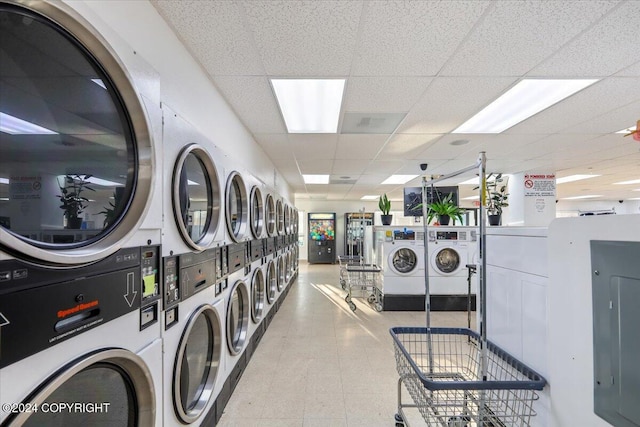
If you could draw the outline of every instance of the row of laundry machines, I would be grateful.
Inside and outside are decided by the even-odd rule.
[[[119,37],[108,40],[93,26],[64,2],[0,0],[0,93],[0,320],[0,426],[167,426],[215,424],[262,337],[298,274],[298,212],[279,190],[243,168],[243,162],[216,146],[216,135],[204,135],[181,114],[162,100],[159,75]]]
[[[384,295],[383,310],[425,310],[425,277],[429,277],[429,284],[431,309],[437,311],[448,311],[467,310],[469,294],[471,294],[472,306],[475,306],[476,276],[469,282],[470,272],[468,267],[478,262],[478,244],[477,228],[462,226],[445,227],[441,226],[427,227],[427,253],[425,257],[425,235],[423,227],[383,226],[375,226],[374,230],[375,236],[375,264],[382,266],[382,291]]]

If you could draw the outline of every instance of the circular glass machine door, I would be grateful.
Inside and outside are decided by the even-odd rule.
[[[274,260],[270,260],[268,264],[267,271],[266,283],[267,289],[267,300],[271,305],[275,300],[277,289],[277,283],[278,281],[277,276],[277,272],[276,263]]]
[[[202,306],[191,315],[183,334],[178,351],[174,369],[173,388],[174,407],[179,418],[186,423],[192,423],[200,417],[212,395],[218,370],[220,364],[222,333],[220,319],[213,306],[207,304]]]
[[[10,426],[33,427],[49,426],[82,427],[100,425],[119,427],[144,426],[153,425],[155,421],[155,395],[150,372],[142,359],[134,353],[120,349],[110,349],[96,352],[82,357],[71,363],[48,379],[42,386],[29,400],[24,402],[27,407],[39,407],[40,411],[16,413],[6,419],[4,425]],[[73,402],[88,410],[80,411],[59,410],[59,402]],[[97,411],[97,402],[101,403],[101,411]]]
[[[434,266],[439,273],[446,274],[451,274],[455,272],[460,267],[461,263],[461,259],[459,253],[455,249],[449,248],[443,248],[436,253],[434,257]]]
[[[267,233],[270,237],[276,235],[276,215],[275,202],[271,194],[267,194],[265,204],[265,214]]]
[[[258,187],[255,185],[252,189],[250,197],[251,202],[250,209],[250,214],[251,230],[254,238],[258,239],[262,237],[264,225],[264,208],[262,196],[262,193]]]
[[[261,268],[259,266],[255,271],[251,283],[252,305],[252,318],[253,322],[257,324],[262,320],[263,314],[265,294],[265,281],[264,274]]]
[[[286,274],[285,259],[286,255],[282,255],[278,257],[277,262],[277,269],[278,273],[277,286],[279,292],[280,292],[285,288],[286,284]]]
[[[2,42],[2,69],[0,73],[0,91],[2,98],[0,121],[0,244],[3,250],[47,264],[80,264],[98,260],[118,250],[123,240],[136,231],[145,215],[151,192],[153,150],[144,108],[122,65],[99,33],[62,3],[30,2],[24,7],[0,2],[0,38]]]
[[[276,219],[277,233],[280,235],[284,234],[284,222],[285,224],[284,215],[284,210],[283,203],[281,200],[277,200],[276,203]]]
[[[237,242],[241,241],[246,232],[248,212],[247,205],[247,193],[244,181],[238,172],[232,172],[228,178],[226,189],[226,220],[227,228],[233,240]]]
[[[412,272],[417,268],[418,260],[416,252],[409,248],[400,248],[394,252],[391,257],[391,263],[393,268],[397,273],[402,274],[408,274]]]
[[[195,144],[192,144],[184,148],[177,160],[173,178],[173,209],[177,224],[184,241],[193,248],[200,251],[204,250],[214,241],[219,222],[220,212],[220,187],[215,166],[210,156],[205,149]]]
[[[232,355],[239,355],[245,345],[247,337],[249,313],[251,309],[249,305],[249,294],[245,282],[239,279],[234,286],[231,293],[227,311],[227,342],[229,350]]]

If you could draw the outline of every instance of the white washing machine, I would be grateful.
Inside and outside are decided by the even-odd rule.
[[[49,270],[33,266],[22,268],[22,274],[30,279],[28,285],[21,283],[24,279],[10,279],[6,284],[14,291],[0,294],[0,311],[3,322],[0,340],[0,392],[3,402],[21,404],[12,408],[4,406],[0,409],[0,423],[4,426],[81,426],[94,425],[127,426],[131,425],[162,426],[162,345],[159,317],[160,248],[156,246],[138,248],[126,248],[92,265],[71,270]],[[139,283],[145,283],[141,293],[135,285]]]
[[[249,222],[249,194],[242,174],[235,169],[228,175],[226,183],[225,200],[225,222],[229,241],[236,242],[241,242],[250,239]]]
[[[164,343],[163,366],[164,382],[162,400],[164,408],[164,426],[185,425],[208,425],[205,419],[223,388],[225,380],[225,301],[219,285],[216,281],[216,262],[220,248],[214,248],[200,253],[192,253],[163,258],[164,268],[165,310],[163,320],[163,339]]]
[[[62,2],[9,1],[0,3],[0,34],[5,64],[11,64],[11,71],[0,76],[3,106],[2,124],[15,129],[2,133],[0,144],[0,197],[5,200],[0,203],[0,259],[21,259],[56,267],[84,265],[104,258],[121,248],[160,243],[162,223],[162,181],[157,166],[162,163],[161,138],[161,120],[159,78],[156,72],[140,58],[126,53],[132,51],[123,40],[112,40],[112,47],[91,24]],[[144,76],[145,85],[136,88],[135,80]],[[116,50],[125,54],[125,59],[115,55]]]
[[[473,227],[435,227],[428,231],[429,274],[430,292],[432,296],[432,309],[437,310],[467,310],[468,283],[468,272],[467,265],[474,252],[477,251],[477,229]],[[472,295],[476,292],[475,283],[472,283]]]

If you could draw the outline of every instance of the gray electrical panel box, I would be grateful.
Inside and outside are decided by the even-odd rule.
[[[640,242],[598,241],[591,241],[592,292],[593,298],[594,378],[594,410],[596,414],[616,427],[640,427]]]

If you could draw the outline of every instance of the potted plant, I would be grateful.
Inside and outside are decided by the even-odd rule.
[[[501,173],[495,175],[492,181],[489,179],[495,174],[491,173],[487,178],[487,210],[489,225],[496,226],[501,224],[502,207],[510,206],[508,204],[507,181]]]
[[[379,198],[379,208],[382,212],[381,219],[383,225],[390,225],[392,221],[392,215],[389,214],[391,206],[391,203],[386,194],[385,194]]]
[[[98,214],[102,214],[106,216],[105,217],[103,223],[103,228],[106,228],[111,225],[116,221],[119,210],[121,206],[123,191],[123,187],[118,187],[114,189],[113,196],[114,201],[109,201],[108,206],[104,206],[103,211],[98,212]]]
[[[81,228],[82,220],[80,216],[86,208],[89,199],[81,195],[84,190],[95,191],[94,189],[88,186],[89,182],[87,181],[92,175],[69,174],[64,176],[64,184],[58,183],[62,195],[57,195],[61,202],[60,208],[64,211],[64,216],[66,220],[66,224],[65,228],[72,229],[77,229]]]
[[[451,218],[455,224],[456,219],[462,222],[462,215],[464,211],[452,202],[452,194],[449,194],[442,200],[428,204],[427,223],[431,222],[434,217],[437,217],[439,225],[448,225]]]

